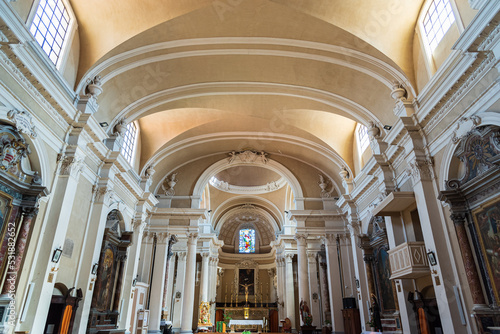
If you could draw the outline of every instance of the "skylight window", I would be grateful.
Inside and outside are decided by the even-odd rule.
[[[64,41],[69,29],[70,21],[70,16],[62,0],[40,0],[38,7],[31,25],[30,30],[35,39],[42,48],[52,62],[57,66],[60,59]]]
[[[423,26],[427,42],[430,48],[431,52],[433,52],[448,30],[455,21],[455,17],[449,0],[433,0],[430,5],[423,19]]]
[[[122,145],[121,150],[122,155],[125,157],[128,162],[132,164],[133,152],[137,134],[137,129],[136,124],[132,122],[127,125],[127,129],[124,136]]]
[[[367,127],[362,125],[359,125],[358,130],[358,139],[360,148],[360,152],[364,152],[369,145],[369,137],[367,131]]]

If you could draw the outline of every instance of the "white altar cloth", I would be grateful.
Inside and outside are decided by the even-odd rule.
[[[252,319],[236,320],[232,319],[229,321],[229,325],[230,327],[233,325],[259,325],[263,327],[263,320],[250,320]]]

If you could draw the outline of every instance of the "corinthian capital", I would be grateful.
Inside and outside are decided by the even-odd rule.
[[[334,234],[326,234],[322,239],[325,245],[328,246],[335,246],[337,243],[337,236]]]
[[[297,242],[297,245],[300,246],[306,246],[307,234],[295,234],[294,238]]]
[[[199,234],[195,232],[188,232],[190,233],[186,233],[188,240],[188,244],[192,245],[197,243],[198,237],[199,239]]]

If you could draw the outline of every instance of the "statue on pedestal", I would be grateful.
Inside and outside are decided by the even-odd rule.
[[[301,299],[299,306],[301,318],[305,326],[311,326],[312,322],[313,319],[311,313],[310,315],[310,310],[307,304],[307,302]]]
[[[200,307],[200,316],[199,320],[198,327],[208,327],[212,326],[210,319],[210,306],[208,302],[201,302]]]

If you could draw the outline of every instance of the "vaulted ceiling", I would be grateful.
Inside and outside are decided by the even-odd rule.
[[[275,157],[294,160],[297,164],[313,166],[331,177],[338,186],[341,182],[337,174],[343,166],[354,171],[353,141],[356,124],[392,125],[397,120],[393,112],[394,101],[389,94],[395,81],[404,85],[410,96],[415,96],[413,65],[413,40],[415,25],[423,0],[388,1],[384,0],[181,0],[145,1],[125,0],[71,0],[79,24],[80,50],[77,91],[82,91],[87,80],[97,75],[101,76],[104,90],[98,101],[100,107],[95,116],[113,126],[118,120],[137,121],[140,127],[140,161],[138,171],[141,175],[147,166],[154,165],[157,172],[154,177],[156,185],[171,172],[196,161],[224,159],[229,151],[247,149],[263,150]]]

